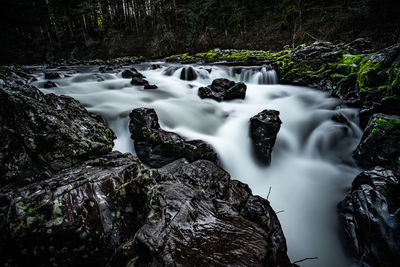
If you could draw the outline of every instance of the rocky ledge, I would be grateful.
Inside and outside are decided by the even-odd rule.
[[[158,121],[158,117],[154,109],[144,108],[137,109],[134,109],[130,114],[130,118],[129,129],[131,133],[131,136],[134,141],[135,150],[140,160],[144,163],[152,167],[160,167],[180,158],[185,158],[192,162],[199,159],[206,159],[216,163],[218,161],[216,152],[214,150],[210,145],[200,140],[187,141],[176,133],[166,131],[161,129]]]

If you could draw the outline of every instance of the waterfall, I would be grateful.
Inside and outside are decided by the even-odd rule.
[[[287,240],[289,257],[293,261],[311,257],[319,259],[302,262],[300,266],[323,266],[328,267],[351,266],[351,262],[343,251],[338,232],[338,222],[336,214],[336,204],[342,199],[352,180],[359,171],[353,165],[351,153],[361,137],[362,132],[358,126],[358,110],[344,106],[338,99],[331,98],[325,93],[307,88],[277,84],[276,72],[266,66],[258,67],[203,66],[197,65],[187,66],[159,63],[162,68],[152,69],[141,65],[133,66],[145,75],[150,84],[157,84],[158,90],[144,90],[142,86],[132,86],[129,79],[122,79],[119,73],[111,74],[99,74],[97,70],[82,70],[66,78],[57,80],[58,88],[43,89],[43,75],[38,72],[36,85],[44,92],[72,96],[85,105],[88,110],[102,116],[117,135],[114,150],[135,153],[128,129],[128,115],[132,109],[142,107],[155,108],[159,116],[161,127],[169,131],[173,131],[189,139],[201,139],[209,143],[216,149],[222,165],[231,175],[233,179],[237,179],[249,185],[253,192],[265,198],[269,195],[269,201],[277,213]],[[271,166],[265,167],[258,165],[254,159],[249,132],[249,119],[264,109],[272,109],[279,110],[282,123],[273,152]],[[237,81],[244,81],[247,85],[246,99],[242,100],[234,100],[220,103],[210,99],[200,99],[197,93],[199,87],[209,85],[215,78],[226,78]],[[334,120],[334,116],[342,116],[347,122],[342,124]]]

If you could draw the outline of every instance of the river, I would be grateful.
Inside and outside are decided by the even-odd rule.
[[[266,68],[237,68],[221,66],[205,66],[193,65],[192,71],[198,76],[190,81],[184,79],[194,78],[187,75],[189,66],[185,74],[181,76],[182,66],[156,62],[162,67],[154,70],[147,63],[134,66],[143,74],[150,83],[158,86],[157,90],[144,90],[142,86],[132,86],[129,79],[122,79],[121,72],[109,73],[99,73],[98,67],[83,67],[75,66],[59,72],[70,77],[55,80],[58,88],[44,89],[43,73],[36,73],[38,80],[35,84],[44,92],[70,96],[78,100],[91,112],[101,115],[117,136],[114,149],[123,152],[135,153],[128,129],[128,115],[132,109],[140,107],[154,108],[159,115],[161,127],[166,130],[175,132],[189,139],[201,139],[211,144],[217,152],[222,167],[230,173],[233,178],[248,184],[254,193],[269,199],[271,205],[278,214],[288,245],[288,254],[292,262],[306,258],[318,258],[299,263],[300,266],[351,266],[352,262],[345,254],[340,238],[336,208],[337,203],[342,200],[353,179],[361,171],[355,167],[351,157],[352,152],[360,140],[362,133],[358,125],[358,110],[347,107],[337,99],[329,97],[328,94],[308,88],[277,84],[277,78],[275,72]],[[249,133],[249,118],[266,109],[279,110],[282,123],[273,152],[271,165],[267,167],[258,165],[254,158]],[[199,99],[197,92],[199,87],[209,85],[215,78],[227,78],[237,81],[244,81],[248,86],[245,100],[236,100],[219,103],[210,99]],[[338,123],[331,119],[336,115],[342,115],[348,120],[348,124]]]

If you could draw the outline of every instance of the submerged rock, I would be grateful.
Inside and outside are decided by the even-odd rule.
[[[57,84],[55,82],[51,81],[48,81],[44,83],[43,86],[43,87],[48,89],[49,88],[57,87]]]
[[[197,76],[198,76],[196,72],[193,67],[189,66],[191,67],[186,67],[182,68],[181,74],[180,75],[180,79],[190,81],[196,80]]]
[[[398,266],[398,257],[400,254],[400,219],[399,215],[400,205],[400,189],[399,176],[392,171],[381,167],[376,167],[368,171],[362,172],[353,182],[351,191],[342,202],[338,204],[339,217],[343,228],[344,236],[353,256],[362,262],[362,266]]]
[[[236,83],[227,79],[215,79],[212,84],[206,87],[200,87],[198,93],[200,98],[204,99],[205,98],[210,98],[214,99],[219,102],[222,101],[236,99],[243,99],[245,98],[247,86],[241,82]]]
[[[381,114],[374,114],[371,118],[365,130],[359,145],[354,152],[353,156],[359,163],[361,165],[368,168],[373,167],[377,165],[400,169],[400,116]]]
[[[73,165],[83,160],[96,157],[111,151],[115,136],[111,130],[105,126],[99,117],[89,114],[85,108],[77,101],[69,97],[51,94],[45,95],[36,88],[29,85],[22,85],[17,88],[10,88],[6,86],[0,86],[0,134],[2,141],[0,145],[0,184],[28,178],[47,176],[49,171],[54,172]]]
[[[43,78],[48,79],[57,79],[61,78],[60,74],[56,72],[46,72],[45,75],[45,77]]]
[[[129,69],[131,70],[124,70],[121,75],[122,75],[122,78],[134,78],[136,77],[141,78],[145,78],[145,76],[144,76],[140,73],[134,68]]]
[[[217,155],[211,146],[200,140],[187,141],[180,136],[172,132],[168,132],[161,129],[158,121],[158,117],[154,109],[142,108],[131,110],[129,128],[131,136],[134,141],[136,152],[141,161],[153,167],[160,167],[182,157],[187,159],[191,162],[200,159],[206,159],[215,162],[217,161]]]
[[[134,77],[133,79],[132,77],[131,83],[132,85],[136,85],[143,86],[149,85],[149,82],[146,80],[140,77]]]
[[[250,118],[250,136],[252,140],[253,144],[254,151],[257,158],[261,163],[268,166],[271,161],[271,156],[272,150],[276,140],[276,137],[280,129],[281,123],[282,123],[279,117],[279,111],[273,110],[265,110]]]
[[[158,88],[157,85],[152,85],[146,84],[145,86],[144,84],[144,89],[157,89]]]

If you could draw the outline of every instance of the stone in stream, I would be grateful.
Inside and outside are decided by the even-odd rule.
[[[16,180],[31,179],[40,179],[50,174],[47,172],[54,172],[73,165],[83,160],[96,157],[111,151],[115,136],[99,117],[91,114],[77,101],[70,97],[51,94],[45,95],[32,85],[6,86],[0,86],[0,134],[2,142],[0,146],[0,184],[5,184]],[[7,85],[16,83],[7,81]]]
[[[47,89],[55,87],[57,87],[57,84],[55,82],[51,81],[48,81],[44,83],[43,86],[43,87]]]
[[[123,79],[124,78],[126,78],[127,79],[136,77],[145,78],[145,76],[144,76],[140,73],[134,68],[129,69],[131,70],[124,70],[121,75]]]
[[[223,266],[291,266],[286,253],[286,242],[278,220],[268,201],[252,194],[248,186],[238,181],[232,181],[228,173],[209,161],[202,160],[190,163],[182,159],[174,162],[160,169],[144,169],[133,155],[113,152],[97,159],[83,162],[73,167],[63,170],[50,178],[21,187],[11,186],[0,188],[0,244],[2,262],[12,266],[24,265],[29,261],[30,265],[99,265],[124,266],[131,264],[142,266],[198,265]]]
[[[190,81],[196,80],[197,76],[196,72],[193,67],[189,66],[191,67],[186,67],[182,68],[182,70],[180,75],[180,79]]]
[[[383,167],[388,167],[400,170],[400,116],[382,114],[375,114],[371,117],[365,130],[359,145],[354,152],[353,156],[358,162],[362,166],[369,168],[379,165]]]
[[[256,157],[263,165],[269,165],[271,161],[271,154],[275,143],[276,137],[280,129],[281,123],[282,123],[279,117],[279,111],[273,110],[265,110],[250,118],[250,137],[251,137]]]
[[[46,76],[43,78],[48,79],[50,80],[51,79],[57,79],[61,78],[60,74],[56,72],[46,72],[45,75]]]
[[[145,86],[150,86],[148,81],[144,79],[145,77],[134,68],[129,69],[131,70],[126,70],[122,72],[122,77],[125,78],[132,78],[131,83],[133,85]],[[147,89],[156,89],[154,88],[144,88]]]
[[[131,137],[134,141],[135,149],[138,156],[142,162],[153,167],[160,167],[182,157],[187,159],[191,162],[200,159],[206,159],[217,163],[217,155],[211,146],[200,140],[187,141],[179,135],[172,132],[168,132],[161,129],[158,121],[158,117],[154,109],[144,108],[133,109],[130,115],[129,129],[131,133]]]
[[[157,89],[158,88],[157,85],[152,85],[146,84],[145,86],[144,84],[144,89]]]
[[[346,243],[349,246],[351,254],[361,262],[363,266],[398,266],[398,258],[400,254],[400,219],[399,215],[400,209],[400,184],[399,175],[391,170],[380,167],[375,167],[358,175],[353,182],[351,191],[346,197],[338,206],[339,217]]]
[[[221,79],[215,79],[212,84],[206,87],[200,87],[198,91],[199,97],[203,99],[206,98],[210,98],[215,100],[219,102],[222,101],[236,99],[243,99],[245,98],[247,86],[241,82],[236,83],[227,79]]]

